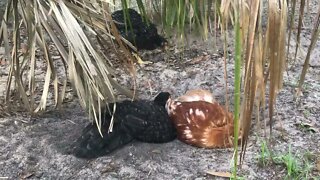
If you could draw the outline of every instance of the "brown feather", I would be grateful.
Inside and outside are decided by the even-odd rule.
[[[200,89],[196,89],[194,90],[190,90],[186,92],[183,96],[181,96],[175,100],[182,102],[202,101],[205,101],[210,103],[214,103],[215,101],[214,95],[209,91]]]
[[[178,139],[188,144],[199,147],[210,148],[223,148],[232,146],[233,130],[233,118],[232,114],[228,112],[220,105],[216,102],[197,101],[187,102],[183,102],[175,100],[169,100],[167,103],[167,110],[171,118],[177,129],[178,135]]]

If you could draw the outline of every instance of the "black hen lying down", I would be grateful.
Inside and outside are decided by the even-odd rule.
[[[162,92],[152,101],[143,100],[133,101],[128,101],[128,100],[116,103],[116,109],[114,119],[113,131],[109,134],[108,132],[111,116],[108,112],[104,113],[103,123],[101,129],[103,136],[102,138],[95,124],[90,123],[84,130],[80,138],[76,142],[76,146],[74,150],[75,157],[86,158],[94,158],[108,154],[117,149],[127,144],[133,140],[138,140],[143,142],[156,143],[163,143],[171,141],[176,138],[176,131],[173,124],[170,119],[165,108],[165,105],[170,95],[170,93]],[[113,110],[113,104],[109,104],[109,108]]]
[[[124,16],[124,12],[123,10],[119,10],[112,13],[112,18],[115,24],[121,35],[122,36],[131,43],[139,50],[142,49],[151,50],[155,49],[159,47],[163,47],[167,42],[163,37],[158,34],[157,30],[155,25],[150,22],[149,22],[148,26],[147,23],[143,22],[141,15],[136,11],[132,9],[128,8],[128,13],[129,17],[126,19],[127,21],[126,23]],[[128,22],[128,18],[129,18],[132,26],[132,30],[127,22]]]

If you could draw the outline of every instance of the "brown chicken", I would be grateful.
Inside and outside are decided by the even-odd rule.
[[[205,101],[210,103],[214,103],[215,101],[213,94],[210,91],[206,90],[198,89],[194,89],[196,90],[190,90],[186,92],[187,93],[177,98],[176,100],[182,102],[200,101]]]
[[[185,143],[198,147],[209,148],[223,148],[232,147],[233,143],[233,137],[234,131],[233,118],[232,114],[226,111],[219,103],[215,102],[213,95],[209,91],[201,90],[191,90],[184,95],[174,100],[170,99],[167,102],[166,106],[168,113],[176,128],[177,129],[178,139]]]

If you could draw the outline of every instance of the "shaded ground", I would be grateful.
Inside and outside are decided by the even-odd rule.
[[[35,118],[31,118],[26,115],[20,114],[9,117],[0,118],[0,177],[6,177],[10,179],[26,178],[35,179],[213,179],[204,172],[209,169],[216,171],[230,171],[230,161],[233,153],[232,149],[218,150],[209,150],[196,148],[183,144],[177,140],[164,144],[151,144],[134,142],[108,156],[89,161],[78,159],[71,155],[67,155],[66,152],[72,142],[77,138],[88,121],[87,117],[76,100],[64,104],[64,110],[50,112]],[[320,119],[320,48],[319,42],[312,56],[311,67],[306,78],[305,90],[299,102],[294,101],[295,86],[303,65],[302,60],[298,60],[295,66],[291,67],[284,79],[284,88],[280,93],[277,101],[274,130],[274,151],[278,153],[286,153],[290,145],[294,154],[302,155],[308,152],[314,156],[309,162],[314,168],[309,173],[320,178],[320,174],[316,169],[316,164],[320,162]],[[183,53],[171,51],[167,54],[161,53],[155,53],[148,55],[144,55],[144,59],[156,62],[138,70],[138,82],[140,98],[150,98],[159,91],[169,91],[175,96],[180,95],[189,89],[200,88],[208,89],[214,92],[220,102],[224,104],[224,93],[223,64],[222,53],[211,50],[213,46],[203,43],[191,42],[192,46]],[[248,146],[246,159],[239,174],[247,179],[282,179],[286,174],[284,166],[267,165],[266,167],[259,167],[257,158],[259,154],[261,142],[258,137],[262,140],[263,130],[258,130],[256,121],[253,121],[253,129]],[[233,92],[233,59],[228,59],[228,72],[229,92]],[[132,85],[131,79],[119,70],[119,81],[125,85]],[[309,44],[310,31],[302,36],[302,44]],[[310,131],[306,128],[302,128],[299,124],[310,124],[315,132]]]

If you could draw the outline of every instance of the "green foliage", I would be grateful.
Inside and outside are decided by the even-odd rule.
[[[212,13],[214,16],[218,15],[219,7],[215,6],[214,5],[215,9],[211,9],[214,2],[216,5],[216,2],[209,0],[200,1],[194,0],[188,1],[184,0],[170,1],[166,0],[162,0],[160,4],[162,11],[162,22],[167,32],[174,30],[177,35],[182,39],[191,32],[201,33],[200,34],[205,40],[208,36],[209,23]],[[186,28],[187,24],[189,27],[188,29]]]
[[[273,157],[273,161],[277,164],[281,164],[285,166],[287,171],[286,179],[287,178],[295,177],[299,175],[301,171],[301,168],[296,157],[292,154],[291,150],[291,146],[289,146],[289,149],[287,153],[285,154],[280,155]]]
[[[240,30],[240,19],[239,13],[238,15],[236,11],[235,20],[235,28],[234,26],[235,34],[235,71],[235,82],[234,87],[235,85],[234,100],[234,106],[235,104],[234,111],[234,147],[235,151],[234,162],[234,169],[233,176],[236,177],[237,170],[238,154],[238,147],[239,127],[239,123],[240,103],[240,94],[241,86],[240,88],[241,82],[241,56],[242,48]]]
[[[269,149],[267,145],[266,141],[262,141],[261,143],[259,156],[258,154],[257,158],[258,160],[258,165],[262,166],[260,167],[265,167],[269,165],[280,165],[285,167],[286,169],[286,175],[283,179],[306,179],[304,180],[316,178],[311,175],[314,165],[310,162],[313,158],[314,160],[314,155],[312,153],[308,152],[304,153],[303,155],[293,154],[291,148],[291,144],[289,147],[288,152],[277,154],[277,155],[272,153]]]
[[[246,180],[246,178],[245,177],[237,176],[236,178],[232,177],[230,177],[230,180]]]
[[[266,141],[262,141],[261,143],[260,152],[259,156],[257,157],[258,161],[258,164],[263,167],[269,164],[271,155],[269,149],[268,149]]]

